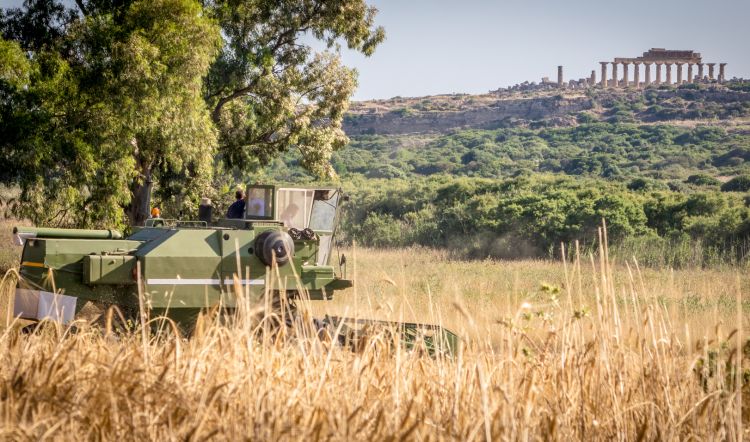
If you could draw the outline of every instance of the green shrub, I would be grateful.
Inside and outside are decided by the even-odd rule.
[[[721,184],[719,180],[715,178],[705,174],[695,174],[690,176],[686,179],[686,183],[695,185],[700,186],[717,186]]]
[[[725,183],[721,186],[721,190],[725,192],[747,192],[750,188],[750,175],[741,175],[736,177],[735,177]]]
[[[385,214],[371,213],[365,218],[358,235],[355,235],[355,239],[365,246],[382,247],[390,246],[391,247],[402,246],[401,223],[389,214]]]
[[[581,112],[577,114],[576,118],[578,123],[581,124],[587,124],[592,123],[597,121],[597,118],[592,114],[588,112]]]

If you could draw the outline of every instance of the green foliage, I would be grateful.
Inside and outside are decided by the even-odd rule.
[[[10,87],[17,89],[27,86],[31,72],[31,66],[19,44],[16,42],[0,39],[0,81]]]
[[[372,213],[367,216],[362,223],[358,237],[362,244],[366,246],[371,246],[378,247],[399,245],[402,243],[400,223],[395,221],[392,215],[386,214]]]
[[[635,178],[628,183],[627,188],[634,191],[645,191],[662,190],[667,187],[661,182],[656,180],[639,177],[640,178]]]
[[[699,186],[718,186],[722,183],[717,179],[705,174],[695,174],[689,176],[686,180],[687,183]]]
[[[372,245],[397,247],[416,244],[450,249],[462,256],[506,258],[548,256],[559,253],[561,242],[570,248],[578,240],[583,250],[595,249],[602,218],[607,220],[611,250],[619,257],[637,256],[642,264],[680,266],[746,262],[750,252],[749,208],[743,195],[718,192],[718,176],[745,170],[745,157],[750,158],[750,140],[744,132],[701,126],[691,128],[663,125],[637,125],[596,122],[561,128],[503,128],[491,130],[463,130],[441,135],[361,135],[352,140],[351,147],[334,155],[334,164],[353,196],[343,228],[346,240]],[[274,166],[266,171],[272,177],[283,180],[287,171],[277,173]],[[374,227],[368,231],[361,228],[365,222]]]
[[[335,174],[330,164],[332,154],[347,144],[348,140],[341,127],[343,117],[356,84],[354,71],[343,66],[338,55],[338,41],[344,41],[348,47],[369,56],[384,38],[384,29],[374,26],[374,17],[377,11],[362,0],[316,0],[307,2],[285,1],[268,2],[258,1],[215,0],[207,2],[207,9],[218,21],[226,40],[218,59],[212,66],[206,82],[206,96],[219,131],[219,153],[226,165],[250,171],[269,163],[281,153],[295,148],[301,157],[301,165],[317,176],[330,177]],[[335,52],[314,53],[309,36],[318,39]]]
[[[721,190],[725,192],[746,192],[750,190],[750,175],[741,175],[731,179],[725,183],[721,186]]]
[[[44,225],[117,226],[124,224],[123,207],[136,195],[144,180],[177,175],[185,194],[197,199],[196,193],[189,190],[205,187],[210,176],[215,135],[201,92],[202,80],[218,49],[219,31],[212,21],[200,14],[200,4],[191,0],[135,1],[117,17],[105,14],[77,20],[61,38],[60,46],[71,45],[79,49],[74,58],[45,46],[26,59],[29,69],[28,84],[21,88],[7,83],[2,98],[3,153],[2,164],[14,172],[2,176],[4,182],[21,185],[21,195],[16,214]]]
[[[132,225],[140,223],[149,182],[155,181],[156,200],[173,211],[172,216],[196,211],[199,196],[221,197],[210,189],[215,166],[220,168],[219,178],[251,172],[293,148],[299,156],[290,178],[303,168],[319,176],[332,176],[331,156],[348,142],[340,124],[356,83],[355,73],[340,63],[339,43],[370,56],[385,34],[373,24],[376,10],[360,0],[294,2],[165,0],[75,1],[75,10],[57,0],[29,0],[20,8],[0,11],[0,152],[0,183],[21,187],[15,214],[44,225],[123,226],[127,215]],[[311,46],[311,36],[327,45],[328,51],[316,53]]]
[[[730,82],[727,86],[728,88],[736,91],[749,92],[750,92],[750,81],[742,80],[740,81],[734,81]]]
[[[573,127],[532,129],[526,128],[502,128],[491,130],[470,129],[436,136],[412,135],[361,135],[352,140],[348,149],[335,153],[332,160],[337,172],[348,179],[354,176],[385,176],[372,171],[390,166],[401,171],[401,175],[391,171],[388,176],[420,177],[447,173],[460,176],[494,178],[508,177],[527,172],[549,172],[570,175],[607,178],[615,180],[640,178],[656,180],[684,180],[691,175],[701,174],[709,176],[732,175],[750,171],[750,135],[742,131],[728,131],[721,128],[700,126],[691,128],[663,125],[640,125],[594,122]]]
[[[711,265],[745,260],[750,246],[750,211],[741,197],[716,191],[686,194],[665,190],[630,190],[623,184],[591,179],[572,179],[561,176],[533,175],[497,180],[470,178],[440,178],[354,181],[351,185],[352,202],[348,205],[343,227],[344,239],[371,246],[390,247],[417,245],[447,248],[462,256],[510,258],[549,256],[559,254],[561,243],[568,245],[569,251],[577,240],[584,251],[597,247],[598,229],[606,219],[610,245],[615,254],[628,258],[635,255],[645,264],[678,266],[687,265]]]

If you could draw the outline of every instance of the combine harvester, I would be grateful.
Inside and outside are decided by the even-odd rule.
[[[280,188],[270,185],[252,185],[247,188],[244,217],[240,219],[222,219],[212,226],[210,206],[201,206],[201,221],[186,221],[149,218],[143,227],[133,227],[131,235],[126,238],[118,231],[19,227],[14,229],[16,241],[23,249],[13,307],[14,316],[35,321],[50,320],[68,324],[88,301],[101,306],[117,306],[128,319],[137,318],[145,311],[149,317],[166,316],[190,331],[201,311],[217,308],[230,314],[236,309],[239,297],[244,297],[252,304],[276,314],[281,305],[287,306],[291,315],[296,315],[295,300],[332,300],[335,293],[353,286],[353,281],[345,278],[345,257],[336,257],[336,268],[331,263],[341,203],[347,199],[339,188]],[[432,352],[455,353],[458,343],[458,337],[446,329],[433,325],[328,317],[315,323],[317,328],[337,331],[337,340],[350,344],[361,339],[374,329],[397,331],[406,347],[422,342]]]

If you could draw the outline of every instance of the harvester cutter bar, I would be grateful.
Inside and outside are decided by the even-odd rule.
[[[337,338],[342,345],[347,345],[356,349],[361,348],[368,339],[380,334],[394,338],[397,333],[402,346],[409,350],[422,348],[432,356],[443,355],[453,357],[458,353],[460,338],[455,333],[442,326],[431,324],[391,321],[331,316],[327,315],[323,321],[335,330],[339,330]]]

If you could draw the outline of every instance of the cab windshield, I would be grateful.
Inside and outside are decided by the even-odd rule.
[[[273,187],[269,186],[251,185],[253,186],[248,186],[245,209],[245,219],[273,219],[273,214],[272,206],[273,198]]]
[[[318,266],[327,264],[331,251],[334,236],[337,210],[340,194],[339,190],[329,189],[308,189],[282,188],[277,190],[277,205],[278,219],[288,228],[295,228],[301,230],[307,228],[313,229],[320,239],[320,244],[317,262]]]

